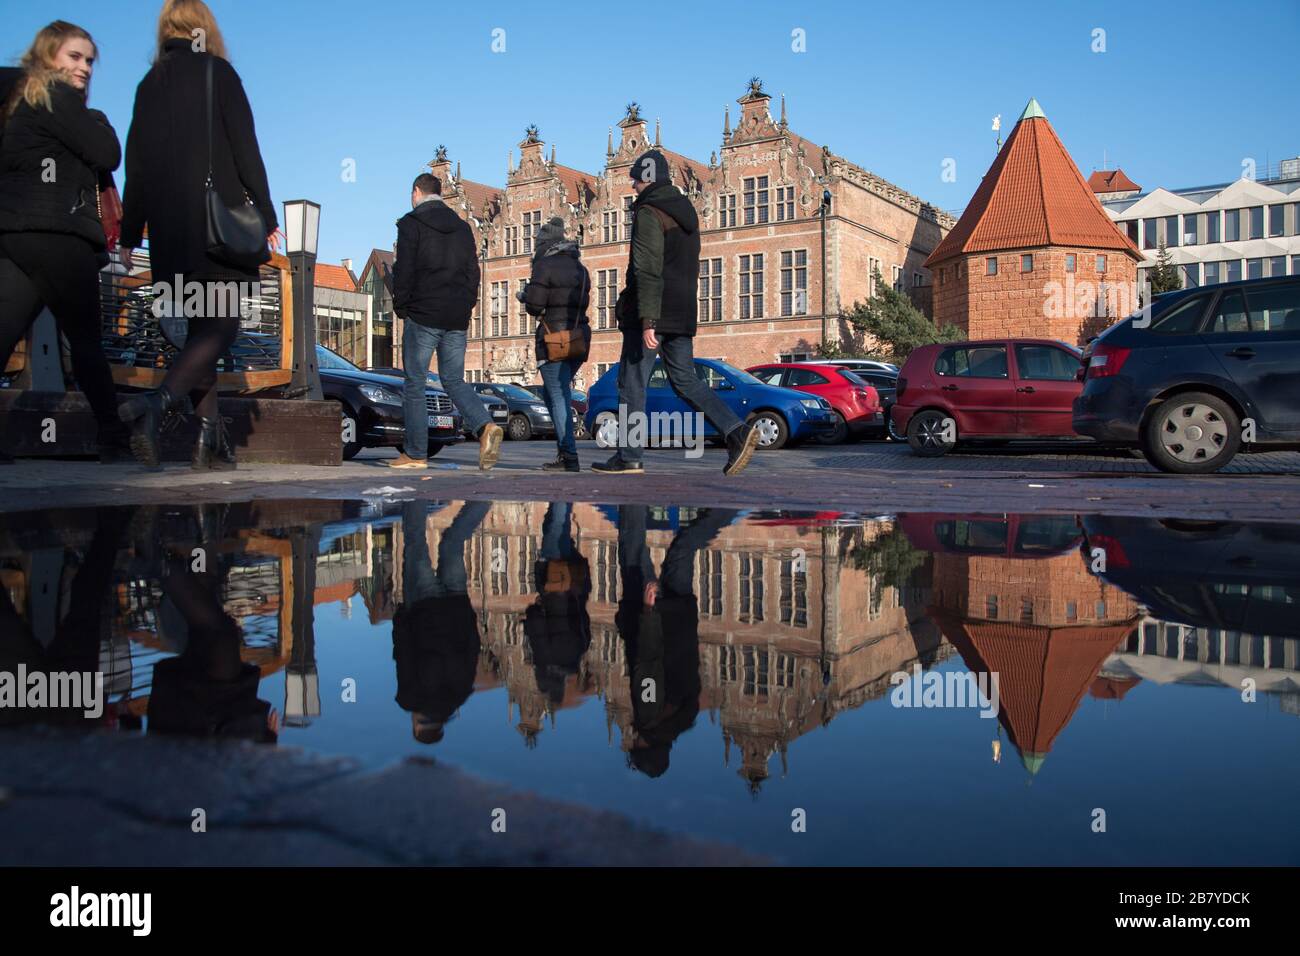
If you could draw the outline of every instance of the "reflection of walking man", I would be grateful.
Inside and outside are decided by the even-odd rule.
[[[444,726],[472,693],[480,649],[476,615],[468,594],[468,581],[464,558],[466,546],[491,508],[491,502],[467,502],[439,540],[437,570],[432,567],[427,543],[428,509],[425,502],[407,502],[403,509],[403,600],[394,617],[393,637],[398,686],[396,700],[401,708],[411,713],[414,739],[427,744],[442,740]]]
[[[615,622],[626,647],[633,712],[633,735],[628,756],[629,765],[654,778],[668,770],[670,749],[677,737],[693,725],[699,705],[698,603],[693,591],[695,555],[737,516],[733,509],[708,509],[676,534],[662,564],[662,575],[657,575],[646,542],[647,508],[643,505],[626,505],[619,508],[618,547],[623,590]]]

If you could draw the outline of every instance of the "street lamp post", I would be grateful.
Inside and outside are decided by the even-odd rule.
[[[827,294],[826,271],[826,219],[831,203],[831,194],[829,189],[824,189],[820,209],[820,221],[821,240],[820,244],[821,258],[821,347],[824,355],[827,344]]]
[[[320,213],[320,206],[308,200],[285,201],[286,253],[291,265],[292,315],[292,374],[289,395],[317,401],[324,399],[316,360],[316,340],[314,320],[314,269],[316,263]]]

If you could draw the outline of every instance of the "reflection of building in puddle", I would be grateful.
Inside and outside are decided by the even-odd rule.
[[[934,555],[932,616],[945,638],[955,646],[972,674],[998,674],[1000,705],[998,717],[1031,775],[1036,773],[1090,688],[1096,696],[1123,696],[1125,686],[1096,683],[1104,662],[1133,630],[1138,618],[1138,607],[1129,595],[1089,574],[1083,555],[1075,548],[1034,558],[967,554],[942,549]]]
[[[1252,687],[1257,694],[1277,695],[1282,712],[1300,715],[1300,639],[1245,634],[1240,631],[1191,626],[1148,618],[1144,619],[1102,667],[1103,675],[1113,680],[1134,682],[1144,680],[1160,684],[1174,684],[1232,688],[1239,692]]]
[[[699,611],[700,708],[721,725],[726,760],[734,745],[740,752],[740,774],[755,787],[768,775],[767,762],[778,753],[784,766],[789,743],[844,711],[887,693],[889,674],[918,662],[927,667],[951,653],[923,611],[929,597],[923,567],[916,577],[922,586],[897,588],[857,565],[853,552],[892,530],[888,521],[859,528],[737,521],[695,556],[694,582]],[[478,611],[483,643],[477,689],[505,685],[510,720],[518,707],[520,733],[532,744],[547,720],[595,695],[604,700],[611,739],[617,726],[621,749],[630,750],[636,737],[625,643],[614,624],[620,595],[617,530],[607,513],[591,505],[573,505],[575,543],[589,564],[593,584],[588,604],[593,640],[577,672],[568,678],[561,698],[539,687],[524,629],[524,615],[536,596],[532,573],[547,503],[497,503],[466,550],[471,599]],[[652,509],[648,545],[655,567],[660,567],[675,532],[668,525],[691,516]],[[428,543],[431,555],[458,509],[451,507],[429,516]]]

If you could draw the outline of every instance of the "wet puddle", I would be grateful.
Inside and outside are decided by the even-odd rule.
[[[0,689],[0,724],[51,723],[117,732],[238,738],[350,756],[376,768],[412,756],[433,757],[480,776],[800,864],[1276,864],[1300,862],[1300,829],[1289,823],[1300,794],[1300,526],[1085,516],[807,513],[523,502],[406,502],[379,498],[363,501],[261,501],[237,505],[53,511],[0,515],[0,671],[25,678]],[[103,673],[102,708],[52,705],[61,675]]]

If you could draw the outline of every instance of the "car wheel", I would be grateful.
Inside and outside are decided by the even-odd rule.
[[[887,415],[887,433],[889,438],[895,441],[902,442],[907,441],[907,436],[898,430],[892,418],[892,408],[891,413]]]
[[[848,426],[842,414],[837,411],[834,412],[835,424],[834,431],[816,436],[816,440],[819,444],[828,445],[840,444],[847,440],[848,434]]]
[[[591,435],[599,448],[613,448],[617,446],[618,440],[618,421],[616,415],[611,412],[600,412],[593,421],[594,430]]]
[[[913,415],[907,427],[907,440],[916,455],[923,457],[940,457],[956,446],[956,422],[952,417],[934,409],[927,409]]]
[[[525,441],[530,439],[532,435],[532,428],[527,416],[520,414],[515,414],[510,417],[507,427],[507,436],[512,440],[521,441]]]
[[[1231,461],[1240,447],[1240,423],[1237,415],[1228,404],[1216,396],[1206,393],[1189,392],[1177,395],[1161,403],[1150,416],[1143,431],[1142,444],[1144,455],[1151,464],[1162,471],[1183,474],[1197,474],[1217,471]]]
[[[357,440],[342,442],[342,456],[344,460],[353,460],[364,446],[359,439],[360,427],[356,414],[343,402],[336,402],[340,409],[340,426],[342,430],[346,422],[351,421],[353,435]]]
[[[759,450],[778,450],[785,446],[789,438],[789,430],[784,419],[779,413],[765,410],[757,412],[750,416],[749,421],[758,432],[759,436],[758,446]]]

